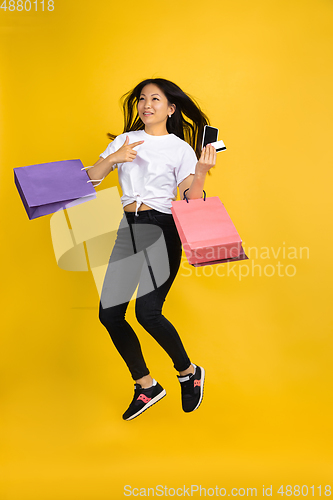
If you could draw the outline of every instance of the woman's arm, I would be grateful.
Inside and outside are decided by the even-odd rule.
[[[116,163],[112,157],[113,155],[112,154],[105,158],[105,159],[101,157],[99,159],[94,165],[87,170],[88,177],[92,180],[96,180],[96,183],[92,182],[93,186],[100,183],[100,179],[104,179],[111,171]]]
[[[116,152],[111,154],[105,158],[100,157],[98,161],[91,167],[87,171],[88,175],[91,180],[96,180],[96,182],[100,182],[100,179],[104,179],[111,171],[116,164],[119,163],[130,162],[134,160],[137,153],[133,148],[143,143],[145,141],[139,141],[129,144],[129,138],[127,135],[125,141],[123,144]],[[91,184],[95,185],[94,183]]]
[[[189,189],[186,194],[187,198],[190,199],[202,198],[204,186],[205,181],[207,172],[215,165],[216,161],[216,150],[213,146],[209,145],[202,149],[201,157],[196,165],[195,174],[191,174],[179,184],[180,199],[183,199],[183,194],[186,189]]]

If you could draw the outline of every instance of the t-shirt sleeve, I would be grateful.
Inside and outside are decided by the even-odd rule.
[[[109,143],[106,149],[103,153],[100,154],[100,157],[104,158],[104,159],[111,154],[117,151],[121,146],[124,141],[122,141],[120,136],[118,136],[110,143]],[[115,166],[112,168],[115,168],[116,164]]]
[[[193,149],[190,145],[186,144],[187,147],[185,149],[180,163],[176,169],[175,172],[177,182],[177,186],[185,179],[191,174],[195,174],[195,168],[198,160],[195,153]]]

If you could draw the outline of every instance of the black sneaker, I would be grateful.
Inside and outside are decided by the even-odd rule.
[[[201,367],[197,366],[192,363],[195,369],[194,374],[183,376],[177,376],[181,385],[182,409],[183,407],[184,412],[191,412],[197,409],[201,403],[203,396],[203,388],[205,376],[205,370]]]
[[[165,396],[166,392],[159,383],[154,380],[155,385],[152,386],[146,389],[143,389],[140,384],[135,384],[135,391],[133,399],[129,407],[123,415],[123,420],[130,420],[136,417]]]

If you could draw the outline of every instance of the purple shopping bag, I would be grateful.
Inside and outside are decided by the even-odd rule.
[[[76,201],[77,204],[96,198],[96,193],[92,184],[90,183],[88,175],[79,159],[74,159],[14,168],[14,177],[15,183],[27,213],[30,220],[52,213],[65,208],[68,204]]]

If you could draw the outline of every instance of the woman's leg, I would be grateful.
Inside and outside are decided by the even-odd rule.
[[[131,228],[127,221],[125,214],[118,231],[116,241],[109,262],[103,285],[99,307],[99,318],[101,322],[107,330],[115,346],[127,365],[131,373],[133,379],[137,381],[149,375],[149,371],[147,367],[144,359],[139,341],[133,329],[125,319],[125,315],[128,304],[137,286],[144,261],[143,255],[135,254],[133,245],[132,232]]]
[[[139,213],[138,220],[133,214],[124,216],[119,228],[115,245],[111,255],[102,290],[99,313],[100,320],[108,331],[118,351],[126,363],[134,380],[145,386],[150,384],[149,371],[144,360],[140,344],[135,332],[125,319],[126,309],[139,281],[136,303],[136,313],[138,321],[155,339],[169,355],[174,363],[174,367],[183,375],[193,372],[193,368],[179,336],[175,328],[162,314],[162,306],[179,269],[181,258],[181,244],[178,233],[171,215],[163,214],[152,211]],[[153,245],[163,230],[165,253],[161,244]],[[148,274],[147,255],[156,279]],[[147,253],[142,251],[147,248]]]
[[[150,222],[157,224],[162,229],[166,246],[168,263],[170,271],[169,278],[161,285],[153,289],[148,293],[140,294],[144,285],[140,279],[136,303],[136,315],[139,322],[146,330],[161,346],[167,353],[173,361],[175,369],[183,375],[193,372],[193,367],[178,333],[174,327],[162,314],[162,306],[179,269],[181,260],[181,244],[177,230],[171,215],[165,214],[160,214],[153,210]],[[165,262],[160,259],[161,254],[163,256],[161,249],[158,245],[147,248],[147,252],[151,266],[153,274],[157,274],[156,271],[165,266]]]
[[[138,320],[166,351],[173,360],[175,367],[182,376],[179,380],[182,387],[182,404],[185,412],[194,411],[202,401],[204,374],[203,368],[192,366],[178,334],[172,324],[161,314],[163,303],[179,269],[181,258],[181,243],[174,222],[170,223],[170,217],[150,213],[143,216],[141,222],[153,224],[163,229],[167,253],[158,245],[150,244],[156,239],[150,230],[138,230],[137,234],[142,236],[141,241],[147,243],[146,248],[140,248],[140,237],[135,241],[134,234],[137,221],[128,216],[130,224],[125,231],[118,231],[117,240],[110,259],[102,290],[100,305],[100,319],[107,329],[117,349],[122,356],[131,372],[133,379],[141,382],[141,386],[136,383],[133,400],[123,415],[124,420],[132,420],[165,396],[166,392],[155,380],[143,385],[150,377],[142,353],[139,341],[130,325],[125,321],[125,314],[129,301],[140,279],[136,304],[136,312]],[[165,267],[169,267],[166,279]],[[161,271],[161,255],[162,257],[162,274]]]

